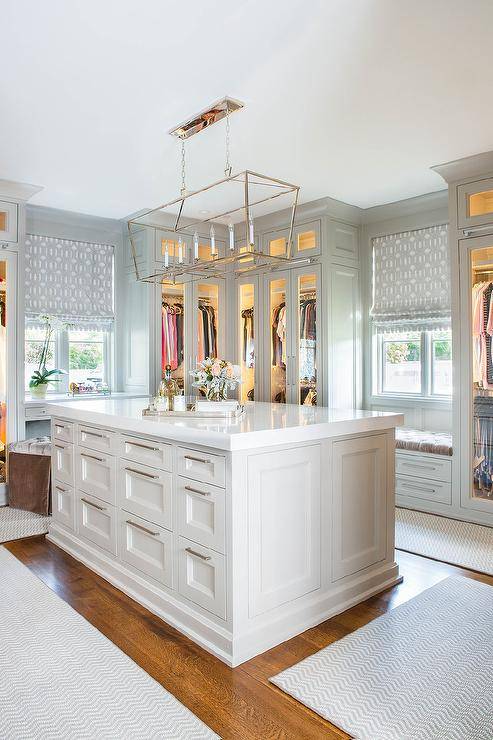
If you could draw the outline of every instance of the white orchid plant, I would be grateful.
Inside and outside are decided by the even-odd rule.
[[[241,374],[240,367],[225,360],[212,357],[206,357],[194,370],[190,370],[190,374],[193,378],[192,386],[203,390],[208,400],[217,400],[226,399],[228,389],[234,390],[237,385],[241,383]]]
[[[63,374],[67,374],[65,370],[59,369],[54,369],[48,370],[46,367],[50,345],[53,333],[59,329],[69,326],[61,322],[57,317],[45,314],[42,314],[37,318],[40,323],[44,324],[45,332],[38,368],[32,375],[29,384],[29,388],[36,388],[37,386],[60,382],[59,378],[55,377]]]

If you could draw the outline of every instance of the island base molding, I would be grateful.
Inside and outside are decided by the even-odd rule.
[[[235,667],[254,657],[350,608],[360,602],[401,582],[397,563],[384,562],[357,574],[350,582],[339,585],[329,592],[314,592],[290,604],[284,615],[277,613],[272,619],[255,629],[233,637],[231,632],[203,616],[197,619],[195,607],[191,608],[137,575],[89,544],[85,543],[62,527],[52,524],[47,539],[85,565],[128,596],[231,667]]]

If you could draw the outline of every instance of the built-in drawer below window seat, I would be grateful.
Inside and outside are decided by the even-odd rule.
[[[426,511],[433,511],[444,514],[452,504],[452,462],[451,458],[453,454],[452,435],[448,433],[439,433],[407,428],[397,428],[396,433],[396,502],[398,506]]]

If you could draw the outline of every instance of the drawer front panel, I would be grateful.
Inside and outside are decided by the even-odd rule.
[[[114,446],[115,436],[113,432],[84,425],[79,425],[78,430],[78,446],[109,453],[114,450]]]
[[[122,436],[120,439],[120,456],[132,462],[140,463],[165,470],[172,471],[172,449],[171,445],[161,443],[150,440],[135,438],[131,436]]]
[[[52,463],[53,477],[55,480],[63,482],[73,486],[74,480],[74,449],[73,445],[59,442],[55,442],[52,446]]]
[[[441,460],[434,457],[417,456],[401,454],[397,451],[396,456],[396,473],[406,475],[450,483],[452,474],[452,461],[448,459]]]
[[[115,458],[111,456],[87,451],[83,449],[77,449],[77,486],[83,491],[93,495],[112,505],[116,504],[116,487],[115,483],[116,473]]]
[[[226,619],[225,557],[180,536],[178,553],[179,561],[179,593],[191,601],[223,619]]]
[[[121,460],[119,464],[119,482],[118,489],[119,505],[123,508],[152,522],[159,524],[168,529],[172,529],[172,474],[142,465]]]
[[[452,496],[451,483],[447,483],[442,481],[426,480],[416,477],[396,475],[396,495],[404,496],[422,499],[428,501],[448,504],[452,504]]]
[[[71,531],[75,531],[75,511],[74,492],[72,488],[54,481],[52,487],[52,515],[54,520]]]
[[[225,549],[225,493],[223,489],[202,483],[197,483],[190,479],[179,477],[176,489],[176,500],[179,534],[200,544],[223,553]]]
[[[222,487],[225,487],[225,458],[214,454],[183,448],[178,448],[177,454],[178,458],[177,471],[180,475]]]
[[[49,417],[48,410],[46,406],[34,406],[30,407],[25,407],[25,419],[38,419],[44,417]]]
[[[120,544],[119,551],[121,560],[146,575],[170,588],[173,588],[173,535],[165,529],[150,523],[126,511],[120,511]]]
[[[116,555],[117,549],[117,525],[116,512],[115,508],[96,498],[78,491],[77,498],[77,502],[78,508],[77,513],[78,531],[79,535],[113,555]]]
[[[74,424],[72,423],[60,420],[53,420],[53,441],[57,440],[62,442],[73,443],[74,439]]]

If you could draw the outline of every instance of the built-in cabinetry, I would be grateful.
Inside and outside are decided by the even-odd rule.
[[[493,311],[492,293],[493,289],[493,153],[489,152],[433,168],[449,182],[450,240],[453,279],[454,413],[454,462],[451,516],[486,524],[493,525]]]
[[[52,423],[52,520],[49,538],[225,661],[234,666],[396,582],[399,576],[394,560],[394,428],[400,417],[359,417],[351,411],[336,416],[332,438],[331,412],[325,409],[291,407],[285,412],[276,404],[251,404],[241,425],[217,434],[216,428],[160,425],[159,436],[155,425],[141,419],[141,402],[99,402],[100,412],[85,403],[57,406]],[[144,422],[155,434],[138,430]],[[127,417],[119,416],[118,403]]]

